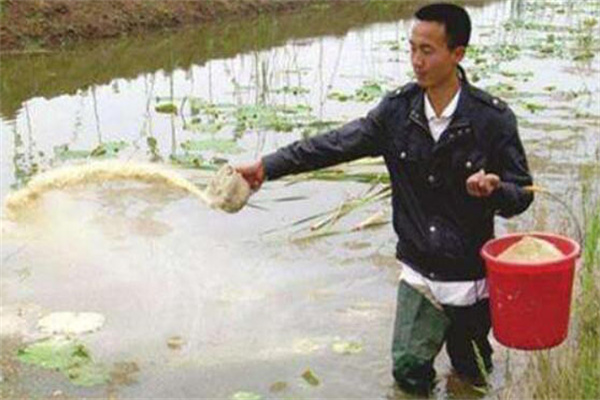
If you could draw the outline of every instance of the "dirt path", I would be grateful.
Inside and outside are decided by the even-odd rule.
[[[0,0],[0,51],[36,51],[64,46],[85,40],[107,38],[130,34],[138,34],[150,30],[167,29],[219,19],[254,16],[262,13],[289,12],[302,7],[318,6],[324,0],[304,0],[300,1],[272,0],[192,0],[188,1],[166,0],[92,0],[84,1],[62,0]]]

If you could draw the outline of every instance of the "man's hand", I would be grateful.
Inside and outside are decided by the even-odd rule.
[[[466,182],[466,187],[467,191],[471,196],[478,197],[487,197],[491,195],[500,185],[500,179],[498,175],[489,173],[490,174],[486,174],[484,170],[482,169],[469,177]]]
[[[235,167],[235,170],[242,175],[243,178],[247,181],[249,185],[252,190],[258,190],[264,181],[265,179],[265,174],[263,165],[260,159],[255,162],[251,164],[246,164]]]

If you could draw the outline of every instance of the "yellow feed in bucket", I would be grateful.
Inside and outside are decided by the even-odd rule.
[[[524,262],[528,263],[557,261],[564,257],[561,251],[553,244],[549,241],[531,236],[525,236],[518,241],[514,243],[501,253],[497,257],[499,261],[508,262]]]
[[[51,190],[60,189],[92,183],[100,183],[110,181],[132,180],[163,185],[192,194],[210,207],[223,209],[228,212],[236,212],[244,206],[250,194],[250,188],[243,178],[228,165],[222,167],[210,184],[207,191],[202,190],[175,172],[158,165],[132,162],[114,161],[103,161],[82,165],[68,166],[48,171],[34,177],[27,186],[7,196],[5,203],[8,219],[16,220],[23,216],[25,212],[35,206],[43,194]]]

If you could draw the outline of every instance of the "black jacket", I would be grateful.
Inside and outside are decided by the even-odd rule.
[[[523,212],[534,198],[520,187],[533,184],[523,147],[518,135],[516,117],[505,103],[464,81],[456,112],[449,126],[442,134],[438,142],[433,141],[424,113],[424,92],[418,85],[411,83],[387,95],[366,117],[355,120],[331,132],[293,143],[263,158],[266,177],[271,180],[285,175],[309,171],[368,156],[383,156],[390,175],[392,188],[393,226],[398,238],[396,257],[431,279],[443,281],[471,280],[484,277],[485,273],[479,252],[482,245],[493,236],[494,214],[508,217]],[[482,168],[487,172],[499,175],[503,183],[489,198],[471,197],[466,190],[466,179]]]

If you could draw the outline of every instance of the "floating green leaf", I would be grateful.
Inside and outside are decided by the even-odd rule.
[[[217,133],[224,129],[225,123],[221,121],[217,122],[203,123],[194,122],[185,124],[184,129],[194,132],[203,133],[207,133],[212,134]]]
[[[205,140],[189,140],[181,144],[182,149],[183,149],[187,152],[198,152],[211,151],[219,153],[232,154],[239,153],[243,151],[238,145],[235,141],[231,140],[223,139],[209,139]]]
[[[272,384],[269,389],[271,393],[277,393],[285,391],[288,387],[288,385],[286,382],[282,381],[277,381]]]
[[[380,97],[386,92],[379,82],[373,81],[364,81],[362,87],[356,90],[354,98],[358,101],[363,102],[370,102]]]
[[[62,161],[65,161],[79,159],[84,159],[90,156],[91,151],[85,150],[71,150],[67,144],[59,145],[53,148],[54,154],[56,158]]]
[[[34,343],[23,349],[19,349],[17,356],[20,361],[25,363],[39,366],[43,368],[55,370],[64,374],[73,384],[81,386],[92,386],[108,382],[109,378],[108,371],[100,364],[94,363],[88,350],[80,343],[71,340],[59,338],[53,338],[46,340]]]
[[[252,392],[240,391],[241,392],[237,392],[231,396],[231,400],[261,400],[264,398],[260,395]]]
[[[593,59],[595,55],[592,51],[586,50],[575,55],[573,58],[574,61],[587,61]]]
[[[327,98],[341,102],[345,102],[351,100],[353,96],[338,91],[334,91],[328,94]]]
[[[515,93],[516,89],[512,84],[500,82],[495,85],[487,87],[487,90],[491,93],[498,96],[506,96],[504,95]]]
[[[309,385],[313,386],[317,386],[321,383],[317,376],[313,373],[311,369],[310,368],[305,370],[301,376]]]
[[[114,141],[112,142],[105,142],[100,144],[91,150],[71,150],[67,144],[60,145],[54,147],[54,154],[57,159],[64,161],[80,159],[84,159],[89,157],[98,158],[107,158],[116,157],[120,151],[129,145],[123,141]]]
[[[292,116],[307,111],[306,107],[280,107],[261,105],[249,105],[239,107],[234,114],[236,128],[236,132],[241,132],[252,129],[267,129],[279,132],[288,132],[293,130],[297,123]]]
[[[100,158],[100,157],[104,158],[113,157],[117,156],[119,152],[129,145],[124,141],[114,141],[112,142],[105,142],[100,144],[90,152],[90,156]]]
[[[167,103],[163,104],[160,104],[155,107],[155,111],[159,113],[172,114],[177,114],[178,110],[176,106],[172,103]]]
[[[364,81],[362,86],[360,88],[356,89],[353,95],[350,95],[342,92],[336,91],[329,93],[328,98],[341,102],[351,101],[360,102],[370,102],[384,95],[385,90],[380,82],[376,81]]]
[[[289,94],[296,96],[296,95],[305,94],[310,92],[309,89],[302,87],[288,86],[284,86],[283,88],[277,89],[272,92],[276,93],[280,93]]]
[[[183,124],[186,130],[202,133],[217,133],[229,128],[238,134],[251,130],[269,130],[279,132],[289,132],[295,129],[304,127],[315,119],[311,114],[312,108],[306,104],[285,105],[251,104],[240,105],[226,104],[213,104],[198,98],[188,98],[190,105],[191,119]],[[304,92],[299,88],[287,87],[281,90],[294,94]]]
[[[202,168],[205,164],[204,160],[201,156],[188,154],[174,154],[169,157],[172,163],[185,167],[192,168]]]
[[[110,380],[110,375],[106,368],[102,365],[94,363],[87,363],[82,365],[73,367],[67,370],[67,376],[72,383],[79,386],[86,386],[86,387],[104,384]]]
[[[541,111],[546,109],[546,106],[534,103],[528,102],[523,102],[523,106],[529,111],[532,113],[537,113],[535,112]]]
[[[337,353],[342,354],[357,354],[362,352],[363,348],[362,344],[358,342],[352,341],[336,341],[332,346],[332,350]]]

